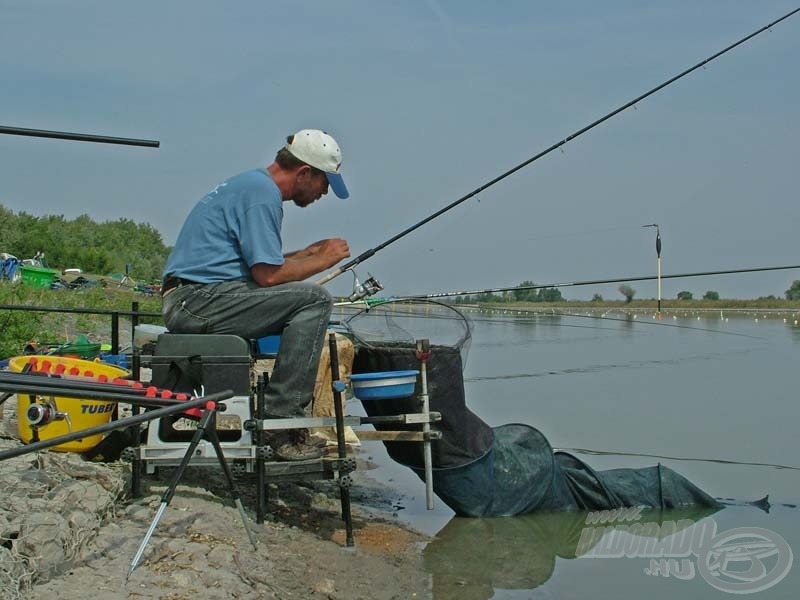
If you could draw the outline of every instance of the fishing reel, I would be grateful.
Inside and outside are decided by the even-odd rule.
[[[383,289],[383,286],[373,276],[369,275],[367,279],[362,283],[360,282],[354,269],[349,269],[352,271],[354,278],[353,291],[347,299],[351,302],[356,302],[370,296],[374,295]]]
[[[30,427],[37,429],[45,426],[55,421],[66,421],[70,432],[72,431],[72,425],[69,414],[58,410],[55,399],[51,399],[41,403],[33,403],[29,405],[25,413],[26,418]]]

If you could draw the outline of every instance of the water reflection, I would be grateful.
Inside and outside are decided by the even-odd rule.
[[[424,566],[432,581],[433,597],[437,600],[485,600],[493,597],[497,590],[533,590],[548,581],[554,572],[557,558],[568,559],[576,558],[576,553],[586,522],[587,513],[574,513],[561,512],[531,514],[517,517],[472,519],[453,517],[423,552]],[[695,508],[690,509],[663,511],[644,511],[636,522],[661,524],[665,521],[679,522],[685,520],[696,522],[715,513],[717,509]],[[584,537],[581,551],[586,552],[592,549],[586,546]]]
[[[621,322],[621,327],[620,331],[627,337],[628,337],[634,333],[635,325],[637,323],[635,314],[630,312],[626,312]]]
[[[800,326],[796,320],[788,320],[787,323],[792,341],[796,343],[800,343]]]

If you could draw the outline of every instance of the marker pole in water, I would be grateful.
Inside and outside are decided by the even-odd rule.
[[[661,321],[662,315],[661,310],[662,290],[661,281],[662,277],[661,248],[661,244],[660,229],[658,224],[649,224],[642,227],[655,227],[657,232],[656,238],[657,268],[658,295],[657,300],[657,309],[656,318]]]

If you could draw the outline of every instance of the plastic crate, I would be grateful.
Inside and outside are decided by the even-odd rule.
[[[58,271],[56,270],[39,267],[20,265],[19,269],[23,283],[35,287],[49,288],[53,282]]]

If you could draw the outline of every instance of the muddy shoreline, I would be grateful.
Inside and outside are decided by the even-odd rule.
[[[4,483],[4,510],[0,514],[3,542],[0,557],[0,585],[4,598],[118,599],[275,598],[382,599],[429,597],[427,578],[422,568],[421,551],[428,538],[392,516],[392,501],[399,494],[370,478],[368,462],[360,459],[351,490],[355,546],[347,548],[336,481],[270,484],[267,520],[261,526],[255,523],[255,487],[253,477],[236,480],[258,548],[252,547],[219,469],[195,467],[187,470],[155,531],[138,568],[127,578],[128,568],[155,515],[173,469],[143,478],[143,497],[129,498],[129,466],[125,463],[91,463],[74,454],[44,452],[38,455],[27,455],[0,462],[0,477]],[[18,443],[7,438],[1,444],[7,448]]]

